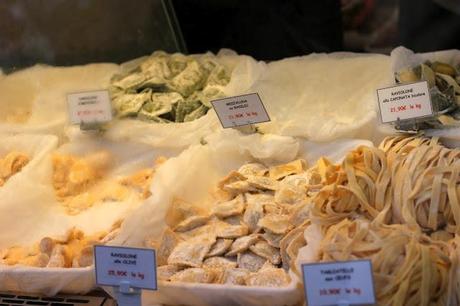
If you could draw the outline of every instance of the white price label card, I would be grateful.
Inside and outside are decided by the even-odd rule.
[[[433,115],[432,105],[428,85],[426,81],[425,81],[404,85],[400,85],[387,88],[377,89],[377,97],[380,110],[381,118],[382,123],[388,123],[400,120],[404,120],[416,118],[421,118]]]
[[[268,114],[258,94],[256,93],[242,95],[224,98],[211,101],[213,107],[224,129],[227,128],[248,125],[270,121]]]
[[[156,261],[155,251],[152,249],[148,249],[121,247],[116,247],[97,245],[94,250],[96,277],[96,284],[100,286],[119,286],[122,281],[128,281],[131,287],[143,289],[157,290]]]
[[[110,97],[107,90],[101,90],[97,91],[92,91],[75,93],[71,93],[67,95],[70,124],[86,124],[105,123],[112,120],[112,111]]]
[[[306,264],[302,265],[304,288],[307,300],[309,306],[338,305],[371,305],[376,303],[373,281],[372,270],[372,266],[370,260],[358,260],[354,261],[334,262]]]

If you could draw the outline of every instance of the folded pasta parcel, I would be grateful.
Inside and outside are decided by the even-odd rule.
[[[12,151],[7,154],[2,158],[0,158],[0,186],[2,186],[14,175],[22,170],[22,168],[26,166],[29,162],[30,158],[27,154],[20,152]]]
[[[298,249],[306,244],[302,231],[310,224],[306,214],[309,204],[309,186],[316,184],[314,175],[307,172],[305,160],[296,160],[290,163],[271,167],[258,163],[249,163],[230,173],[220,181],[213,192],[215,201],[209,209],[179,199],[172,203],[166,218],[168,226],[165,230],[161,239],[151,246],[157,249],[159,267],[158,272],[159,280],[165,282],[188,282],[270,287],[285,287],[291,282],[288,272],[293,265]]]
[[[395,77],[395,81],[399,84],[408,84],[421,81],[426,81],[428,85],[434,114],[438,116],[424,121],[420,124],[422,128],[432,128],[441,129],[450,126],[459,126],[458,103],[460,99],[460,78],[458,68],[458,61],[456,58],[454,62],[426,61],[414,67],[405,67],[394,73]],[[402,129],[410,129],[410,126],[402,126]]]
[[[53,185],[57,199],[61,202],[66,209],[67,213],[71,215],[76,215],[88,209],[94,205],[106,201],[122,201],[132,196],[139,199],[144,199],[150,196],[150,186],[155,169],[154,165],[148,168],[142,169],[130,175],[119,178],[114,178],[108,177],[108,173],[113,165],[113,157],[111,153],[107,151],[98,151],[82,156],[77,156],[70,154],[65,154],[55,153],[53,156]],[[154,164],[159,165],[165,158],[159,158]]]
[[[112,78],[110,88],[114,108],[119,118],[131,117],[150,122],[160,123],[185,122],[192,121],[205,115],[211,107],[210,101],[224,96],[220,87],[228,84],[230,80],[230,71],[217,61],[215,56],[210,55],[196,56],[186,56],[178,53],[170,55],[163,52],[155,52],[128,72],[116,75]]]
[[[45,237],[33,245],[29,246],[15,246],[0,251],[0,264],[11,265],[19,265],[44,268],[77,268],[91,266],[93,263],[93,246],[96,244],[105,244],[114,238],[118,233],[121,222],[115,222],[110,230],[96,233],[91,235],[87,235],[81,230],[74,228],[68,231],[65,237],[57,238]]]
[[[109,173],[113,165],[113,159],[111,153],[107,151],[96,151],[83,156],[78,156],[70,154],[56,153],[52,156],[53,164],[53,174],[52,181],[56,198],[64,209],[67,215],[77,215],[89,209],[106,201],[122,201],[131,200],[139,202],[150,196],[150,186],[156,167],[166,159],[160,157],[149,167],[135,171],[134,173],[123,176],[114,176]],[[44,237],[33,245],[16,245],[0,250],[0,264],[11,265],[21,265],[45,268],[75,268],[91,266],[93,262],[93,245],[98,244],[104,244],[115,238],[118,234],[120,225],[123,221],[122,219],[115,222],[110,229],[97,232],[90,235],[86,234],[84,228],[73,228],[63,237]],[[26,155],[14,152],[0,161],[0,173],[5,178],[20,170],[28,160]]]

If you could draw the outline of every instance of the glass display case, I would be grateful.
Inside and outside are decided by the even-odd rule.
[[[2,49],[0,53],[0,65],[4,71],[26,67],[39,63],[60,66],[78,65],[96,62],[115,62],[119,63],[151,53],[156,50],[163,50],[167,52],[186,52],[185,45],[174,12],[171,1],[133,1],[129,3],[125,1],[52,1],[46,3],[30,1],[6,1],[0,4],[1,23],[0,42]]]
[[[126,292],[142,305],[318,305],[341,304],[412,305],[456,305],[460,302],[458,269],[460,217],[459,186],[459,150],[460,52],[455,49],[424,53],[389,43],[397,4],[368,1],[326,1],[322,3],[252,2],[130,1],[52,0],[48,1],[3,1],[0,7],[0,304],[53,305],[112,303]],[[348,52],[359,45],[342,40],[344,30],[372,40],[359,43],[367,50],[392,51],[388,54]],[[367,20],[384,7],[384,29]],[[95,246],[113,247],[109,253],[95,264]],[[142,261],[141,250],[155,251],[154,260]],[[317,24],[319,20],[329,25],[303,31],[300,25]],[[358,27],[363,23],[379,33],[373,36]],[[298,56],[277,56],[300,50]],[[95,289],[97,297],[82,297]]]

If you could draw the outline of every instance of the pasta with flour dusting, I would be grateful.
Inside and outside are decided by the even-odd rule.
[[[425,235],[411,231],[406,225],[384,225],[372,224],[365,220],[350,220],[346,219],[328,229],[321,243],[318,257],[318,261],[338,261],[364,259],[370,259],[372,263],[374,282],[377,300],[379,305],[451,305],[451,286],[454,286],[456,262],[448,256],[451,247],[446,243],[439,241],[433,241]]]
[[[392,223],[402,223],[421,230],[436,237],[450,239],[454,233],[458,233],[460,222],[460,204],[457,193],[459,187],[457,183],[460,170],[460,150],[446,148],[435,138],[430,139],[419,137],[391,137],[384,140],[378,148],[362,146],[350,152],[340,165],[333,165],[326,161],[318,162],[315,171],[320,175],[322,186],[313,199],[312,218],[326,227],[336,223],[345,218],[353,218],[359,216],[387,224]]]
[[[28,155],[24,153],[14,151],[9,153],[2,158],[0,158],[0,186],[3,186],[12,176],[21,171],[23,167],[24,167],[29,163],[30,159]]]
[[[405,138],[397,137],[385,140],[380,146],[386,153],[388,161],[391,166],[393,191],[393,222],[406,223],[420,228],[424,231],[430,233],[436,233],[440,231],[445,231],[452,234],[460,232],[460,203],[458,197],[458,178],[460,170],[460,150],[447,148],[440,144],[437,138],[432,139],[415,137]]]
[[[150,196],[149,188],[155,171],[155,167],[159,165],[166,159],[162,157],[157,159],[153,167],[141,169],[136,172],[118,179],[111,179],[106,176],[113,165],[112,155],[106,151],[98,151],[82,157],[69,154],[63,154],[55,153],[53,156],[53,185],[56,197],[62,204],[69,215],[76,215],[88,209],[94,205],[106,201],[122,201],[132,195],[134,195],[140,199],[144,199]]]
[[[306,244],[301,232],[309,223],[301,208],[308,203],[307,186],[310,178],[306,173],[306,161],[296,160],[290,163],[269,167],[256,163],[249,163],[242,166],[236,171],[232,171],[217,184],[217,189],[213,193],[217,199],[208,211],[197,205],[179,200],[175,201],[168,211],[166,220],[169,226],[164,232],[160,242],[151,246],[159,248],[160,280],[168,282],[189,282],[271,287],[286,287],[292,282],[288,272],[293,265],[298,248]],[[294,233],[293,220],[302,220],[297,226],[295,239],[283,239]],[[286,192],[277,200],[276,194],[288,185],[292,192]]]

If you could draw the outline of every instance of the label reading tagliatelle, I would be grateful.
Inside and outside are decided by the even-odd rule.
[[[270,121],[268,114],[258,94],[256,93],[249,94],[224,98],[211,101],[211,103],[224,129],[227,128],[248,125]]]
[[[421,118],[433,115],[433,111],[427,82],[425,81],[415,83],[379,89],[377,91],[377,95],[381,118],[382,123],[386,123],[395,122],[399,120],[405,120],[417,118]]]
[[[355,261],[333,262],[321,263],[303,264],[302,267],[304,287],[308,305],[316,306],[331,305],[352,305],[375,304],[375,295],[373,282],[371,261],[367,260],[357,260]]]
[[[98,245],[94,247],[94,253],[96,277],[96,284],[100,286],[119,286],[121,282],[128,282],[131,287],[144,289],[157,290],[156,263],[155,251],[152,249],[148,249],[121,247],[115,247]]]
[[[100,90],[98,91],[93,91],[73,93],[67,95],[68,108],[70,123],[73,124],[99,124],[109,122],[112,118],[112,111],[109,93],[107,90]]]

